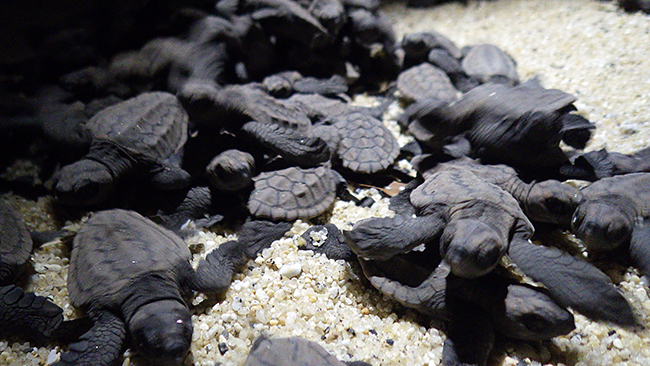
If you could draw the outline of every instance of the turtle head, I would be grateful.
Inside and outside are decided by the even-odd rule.
[[[255,159],[251,154],[234,149],[230,149],[221,153],[214,158],[206,168],[206,173],[212,187],[219,190],[232,192],[241,190],[253,184],[252,177],[256,174],[255,167]]]
[[[108,168],[104,165],[93,160],[83,159],[72,164],[63,167],[58,173],[56,178],[55,192],[57,200],[64,204],[74,206],[91,206],[103,202],[112,194],[114,186],[114,180]]]
[[[569,311],[559,305],[543,292],[531,286],[519,284],[512,284],[507,287],[507,292],[504,302],[504,311],[494,323],[501,333],[516,339],[536,341],[547,340],[556,336],[567,334],[575,328],[574,317]]]
[[[154,365],[180,365],[186,356],[190,348],[193,330],[190,314],[186,306],[177,300],[160,300],[141,306],[130,319],[128,326],[130,335],[134,348]]]
[[[576,209],[571,222],[571,227],[574,234],[583,241],[589,250],[594,250],[599,251],[615,249],[630,238],[634,223],[634,213],[624,204],[617,205],[611,204],[607,200],[599,201],[588,201],[582,204]]]
[[[526,208],[526,215],[533,221],[563,225],[567,228],[570,224],[572,215],[582,200],[583,196],[579,189],[556,180],[547,180],[533,184],[526,198],[525,206]]]
[[[452,220],[444,229],[440,242],[441,255],[449,265],[454,275],[465,278],[475,278],[486,274],[495,268],[507,249],[507,243],[493,227],[484,222],[473,219]]]

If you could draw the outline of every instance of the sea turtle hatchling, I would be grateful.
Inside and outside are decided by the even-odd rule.
[[[634,265],[646,276],[650,276],[650,225],[648,221],[650,217],[650,173],[631,173],[601,179],[594,182],[582,189],[584,199],[574,213],[572,223],[572,232],[583,241],[590,252],[605,252],[620,248],[628,251]]]
[[[397,82],[397,87],[400,93],[399,97],[408,102],[416,101],[426,99],[433,99],[438,100],[442,103],[450,103],[457,99],[458,92],[447,75],[444,71],[430,64],[425,62],[403,71],[398,75]]]
[[[422,244],[436,246],[453,274],[465,278],[475,278],[485,275],[494,269],[506,252],[511,260],[527,275],[546,286],[554,300],[563,306],[568,306],[596,320],[604,320],[627,326],[637,325],[637,321],[629,304],[613,285],[607,276],[588,262],[575,258],[559,249],[533,244],[529,239],[533,233],[534,229],[517,202],[509,193],[495,185],[488,183],[473,173],[460,167],[450,166],[431,175],[410,193],[410,200],[416,211],[417,216],[399,215],[361,220],[349,231],[344,231],[348,244],[361,259],[387,260],[398,254],[410,251]]]
[[[581,191],[574,186],[551,179],[527,183],[519,178],[518,174],[512,167],[502,164],[494,165],[482,164],[477,160],[464,157],[442,163],[437,163],[433,168],[427,168],[425,162],[427,157],[421,156],[416,162],[414,158],[414,164],[420,173],[425,177],[438,171],[446,169],[450,166],[456,166],[470,171],[489,183],[496,185],[510,193],[520,204],[523,211],[531,221],[559,225],[566,228],[570,226],[573,213],[583,198]]]
[[[422,101],[409,107],[411,116],[405,116],[411,121],[408,127],[410,132],[425,145],[454,157],[465,156],[480,158],[483,162],[507,164],[520,169],[558,168],[568,160],[566,153],[558,146],[561,140],[576,148],[583,148],[590,136],[590,131],[595,127],[587,120],[574,112],[573,102],[577,99],[572,95],[556,89],[546,89],[533,79],[514,87],[490,83],[481,85],[472,89],[454,102],[442,105],[436,100],[429,103]]]
[[[295,167],[261,173],[254,178],[254,189],[249,196],[248,207],[251,214],[256,217],[269,219],[290,221],[300,218],[309,218],[317,216],[323,213],[332,206],[336,197],[337,181],[337,174],[329,168],[324,166],[306,169]]]
[[[490,82],[495,83],[500,83],[512,86],[517,85],[519,81],[516,68],[516,63],[512,57],[495,45],[489,44],[480,44],[473,46],[467,46],[462,49],[464,55],[461,62],[462,67],[468,76],[482,84]]]
[[[93,327],[76,342],[72,343],[57,365],[110,365],[116,361],[127,335],[133,348],[155,365],[179,365],[189,350],[193,330],[189,310],[182,296],[190,291],[223,292],[230,285],[234,271],[246,261],[244,246],[235,241],[224,243],[201,260],[195,271],[190,264],[191,255],[187,246],[178,236],[133,211],[114,209],[94,213],[83,225],[74,238],[68,277],[68,287],[71,303],[86,310],[94,321]]]
[[[180,168],[180,152],[187,139],[188,116],[178,100],[174,95],[164,92],[149,92],[104,109],[91,118],[85,126],[93,138],[90,150],[81,160],[63,167],[55,176],[55,195],[61,203],[78,206],[89,206],[101,203],[107,200],[113,192],[119,180],[129,173],[143,170],[151,175],[152,182],[160,189],[174,189],[186,186],[189,182],[190,175]]]

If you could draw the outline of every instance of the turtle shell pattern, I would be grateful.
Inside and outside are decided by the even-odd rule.
[[[337,128],[341,137],[336,152],[340,158],[344,167],[356,172],[369,174],[377,172],[385,169],[393,163],[399,153],[399,146],[396,139],[392,133],[385,127],[381,121],[369,115],[359,112],[352,112],[336,117],[336,122],[332,125]]]
[[[336,195],[336,185],[329,168],[320,166],[315,168],[305,169],[295,167],[274,171],[264,172],[253,178],[254,182],[254,189],[249,197],[248,206],[250,212],[253,216],[275,220],[284,220],[289,221],[299,218],[309,218],[317,216],[325,212],[334,202]]]
[[[439,100],[443,102],[450,102],[457,99],[457,91],[446,73],[440,69],[428,63],[423,63],[401,72],[397,79],[397,86],[402,98],[412,101],[427,99],[432,99]]]
[[[24,222],[13,208],[7,204],[0,202],[0,284],[11,281],[19,268],[27,262],[31,254],[32,248],[32,240],[28,230]]]
[[[104,109],[91,118],[85,126],[93,137],[93,144],[107,142],[119,148],[135,158],[142,158],[152,162],[159,163],[180,150],[187,140],[188,122],[188,115],[176,97],[168,92],[151,92],[142,94],[138,96]]]
[[[154,272],[165,273],[175,279],[187,264],[191,256],[187,245],[172,232],[135,212],[119,209],[96,212],[84,224],[74,239],[68,277],[68,289],[73,306],[82,307],[92,304],[108,308],[119,306],[122,302],[121,290],[128,286],[141,275]]]

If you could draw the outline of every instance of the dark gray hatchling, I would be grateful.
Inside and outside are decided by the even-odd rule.
[[[178,100],[174,95],[164,92],[149,92],[104,109],[89,120],[85,127],[92,137],[90,151],[80,160],[61,169],[55,177],[55,195],[61,203],[78,206],[90,206],[104,202],[110,197],[119,181],[128,174],[139,172],[141,176],[148,174],[156,187],[163,189],[175,189],[184,187],[189,183],[190,175],[180,168],[180,159],[183,146],[187,140],[188,116]]]
[[[305,113],[297,107],[283,100],[272,97],[258,85],[252,84],[244,84],[240,85],[230,84],[213,93],[206,94],[205,107],[197,108],[190,106],[189,110],[193,121],[205,127],[226,127],[231,130],[235,131],[244,123],[252,121],[268,124],[277,124],[284,127],[295,129],[302,132],[307,132],[312,125],[311,121]],[[189,101],[189,105],[197,101]]]
[[[0,336],[15,336],[32,341],[39,341],[50,340],[56,337],[56,333],[64,323],[63,310],[45,297],[28,292],[12,284],[23,271],[31,255],[33,243],[29,232],[21,217],[12,207],[7,204],[0,202]]]
[[[585,243],[588,251],[595,253],[612,251],[619,248],[628,252],[634,266],[638,267],[642,274],[646,276],[650,276],[650,222],[650,173],[630,173],[601,179],[582,189],[584,199],[574,213],[572,223],[572,232]]]
[[[619,293],[605,274],[584,260],[577,259],[558,249],[533,244],[529,239],[535,230],[517,202],[508,192],[495,185],[487,182],[475,174],[461,167],[450,166],[431,175],[409,195],[417,216],[399,215],[392,217],[366,219],[356,223],[352,230],[344,232],[348,243],[356,254],[363,259],[387,260],[398,254],[413,250],[422,244],[437,246],[442,258],[450,267],[453,274],[465,278],[477,278],[492,271],[505,253],[527,275],[546,286],[554,300],[564,306],[568,306],[596,320],[604,320],[628,326],[637,324],[634,313],[624,297]]]
[[[554,168],[564,164],[568,159],[566,153],[558,146],[561,140],[577,148],[583,148],[587,141],[594,126],[584,118],[574,113],[575,108],[572,103],[577,99],[572,95],[556,89],[544,89],[536,80],[531,80],[514,87],[490,83],[475,87],[454,102],[442,106],[436,100],[431,103],[423,102],[410,107],[410,115],[405,117],[410,121],[409,130],[422,144],[438,152],[442,151],[454,157],[465,156],[480,158],[483,162],[507,164],[521,169]]]
[[[338,180],[338,174],[326,166],[320,166],[313,168],[304,168],[294,167],[261,173],[254,178],[254,188],[248,199],[248,209],[253,216],[266,219],[291,221],[299,218],[308,219],[324,213],[332,206],[335,200]]]
[[[318,135],[324,134],[324,139],[330,143],[330,149],[335,152],[335,159],[339,160],[342,166],[351,171],[364,174],[372,174],[386,169],[393,164],[399,153],[399,145],[396,139],[389,129],[385,127],[381,121],[367,113],[352,110],[338,115],[331,116],[327,122],[314,128],[313,134]]]
[[[317,136],[308,133],[304,133],[296,129],[275,124],[264,123],[252,121],[244,124],[240,129],[251,136],[262,145],[276,153],[291,163],[305,168],[314,167],[329,161],[332,155],[329,147],[326,141]]]
[[[438,68],[428,63],[422,63],[403,71],[398,75],[397,82],[397,88],[400,93],[398,97],[408,103],[421,100],[438,100],[442,103],[449,103],[457,99],[458,92],[445,72]]]
[[[257,173],[254,157],[249,153],[235,149],[228,149],[215,156],[206,167],[206,175],[209,181],[211,187],[221,191],[234,192],[245,189],[253,184],[253,178]]]
[[[625,154],[613,151],[609,152],[605,149],[591,151],[571,156],[569,163],[562,166],[561,171],[562,176],[568,179],[576,179],[592,181],[617,175],[642,172],[650,172],[650,146],[629,154]]]
[[[467,46],[462,49],[464,55],[461,62],[461,66],[467,75],[482,84],[490,82],[493,83],[499,83],[511,86],[519,84],[519,79],[516,68],[516,62],[512,57],[495,45],[489,44],[480,44],[473,46]]]
[[[571,225],[571,219],[576,208],[583,198],[581,191],[576,187],[552,179],[527,183],[519,178],[518,174],[512,167],[502,164],[495,165],[481,164],[478,160],[463,157],[447,162],[438,164],[431,168],[427,168],[425,164],[415,164],[419,172],[425,177],[438,171],[446,169],[450,166],[455,166],[470,171],[487,182],[498,186],[512,195],[519,203],[527,218],[534,222],[550,223],[567,228]],[[423,162],[426,157],[421,157],[418,161]]]
[[[68,277],[68,289],[72,305],[86,310],[94,321],[93,327],[76,342],[72,343],[57,365],[111,365],[117,360],[127,336],[132,347],[154,365],[179,365],[187,355],[192,337],[191,314],[183,298],[189,291],[222,292],[228,288],[235,270],[246,261],[245,249],[237,242],[224,243],[201,260],[195,271],[190,264],[191,254],[186,244],[175,234],[133,211],[114,209],[94,213],[82,226],[74,238]]]

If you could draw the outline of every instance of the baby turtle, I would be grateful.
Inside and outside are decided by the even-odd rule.
[[[275,220],[291,221],[300,218],[309,218],[317,216],[323,213],[331,207],[336,197],[337,179],[332,170],[323,166],[304,169],[297,167],[292,167],[280,170],[264,172],[253,178],[254,182],[254,189],[251,193],[248,202],[249,211],[253,216]]]
[[[527,275],[546,286],[555,301],[564,306],[569,306],[593,319],[610,321],[622,325],[636,325],[636,320],[630,305],[612,284],[610,279],[594,266],[585,261],[577,259],[558,249],[533,244],[529,239],[534,230],[515,199],[504,190],[459,167],[451,166],[430,176],[409,195],[418,216],[397,215],[392,217],[366,219],[356,223],[352,231],[343,231],[348,243],[356,254],[363,259],[387,260],[398,254],[412,250],[422,244],[433,242],[439,248],[441,256],[456,276],[467,278],[474,278],[485,275],[495,268],[503,254],[507,252],[510,259]]]
[[[470,46],[463,48],[464,57],[462,58],[461,65],[467,75],[476,80],[482,84],[490,82],[495,83],[499,83],[511,86],[517,85],[519,81],[516,68],[516,63],[513,58],[498,47],[491,44],[478,44],[480,45]]]
[[[210,183],[210,186],[218,190],[232,192],[239,191],[252,185],[253,183],[253,178],[256,174],[255,163],[254,157],[249,153],[235,149],[229,149],[220,153],[212,159],[206,168],[206,174]]]
[[[650,276],[650,251],[648,243],[650,236],[650,226],[647,221],[650,217],[650,173],[632,173],[601,179],[582,189],[585,198],[575,211],[572,222],[572,232],[585,243],[588,250],[594,252],[610,251],[620,247],[627,249],[634,264],[646,276]]]
[[[535,181],[527,183],[521,179],[513,168],[502,164],[495,165],[481,164],[476,160],[464,157],[447,162],[438,164],[432,168],[426,168],[425,157],[420,157],[415,163],[420,173],[425,177],[438,171],[446,169],[451,165],[470,171],[487,182],[497,185],[512,195],[519,203],[523,211],[531,221],[555,224],[566,228],[570,226],[573,213],[578,205],[582,201],[583,196],[579,189],[556,180]]]
[[[399,97],[409,103],[414,101],[430,99],[439,100],[445,103],[449,103],[457,99],[457,91],[446,73],[438,68],[426,62],[410,68],[400,73],[397,79],[397,87],[400,93]]]
[[[331,117],[330,121],[320,127],[324,129],[329,128],[338,139],[334,150],[343,167],[357,173],[370,174],[384,170],[393,164],[399,153],[399,146],[396,138],[383,124],[380,120],[366,113],[358,111],[352,111]],[[321,133],[326,132],[321,129]]]
[[[405,34],[399,45],[404,50],[404,63],[406,67],[419,64],[427,60],[429,55],[432,50],[442,50],[453,58],[458,59],[462,58],[462,53],[455,43],[440,33],[433,31],[428,31],[424,32],[417,32]]]
[[[345,366],[351,364],[342,362],[337,359],[316,342],[312,342],[300,337],[280,338],[268,338],[264,336],[260,336],[255,340],[245,361],[243,366],[275,366],[298,365],[339,366]],[[357,361],[352,364],[356,366],[370,366],[366,363]]]
[[[120,179],[130,173],[142,171],[150,173],[153,184],[162,189],[176,189],[187,185],[190,178],[189,174],[180,168],[180,152],[187,139],[188,119],[187,114],[175,96],[165,92],[152,92],[143,94],[102,110],[89,120],[85,127],[92,136],[91,148],[84,158],[61,169],[56,176],[55,194],[60,203],[78,206],[90,206],[104,202],[113,192]]]
[[[182,296],[192,290],[206,292],[223,292],[229,287],[234,271],[245,262],[244,247],[237,242],[224,243],[202,260],[195,271],[190,264],[191,255],[187,246],[178,236],[133,211],[114,209],[94,213],[83,225],[74,239],[68,277],[68,287],[71,303],[86,310],[94,321],[93,327],[76,342],[70,345],[68,352],[63,354],[58,365],[78,365],[82,364],[105,365],[113,364],[119,356],[122,345],[128,335],[132,346],[154,365],[179,365],[188,353],[193,331],[189,310]]]
[[[419,141],[435,150],[443,151],[454,157],[465,155],[481,159],[485,162],[498,164],[503,163],[522,169],[545,168],[558,168],[569,159],[558,144],[564,137],[565,125],[577,125],[576,119],[585,121],[582,132],[591,130],[594,126],[579,115],[573,114],[575,97],[569,94],[556,89],[544,89],[534,80],[512,87],[499,84],[484,84],[471,90],[456,101],[442,106],[437,100],[430,104],[422,103],[419,108],[411,109],[412,116],[409,130]],[[576,136],[572,132],[568,136]]]

